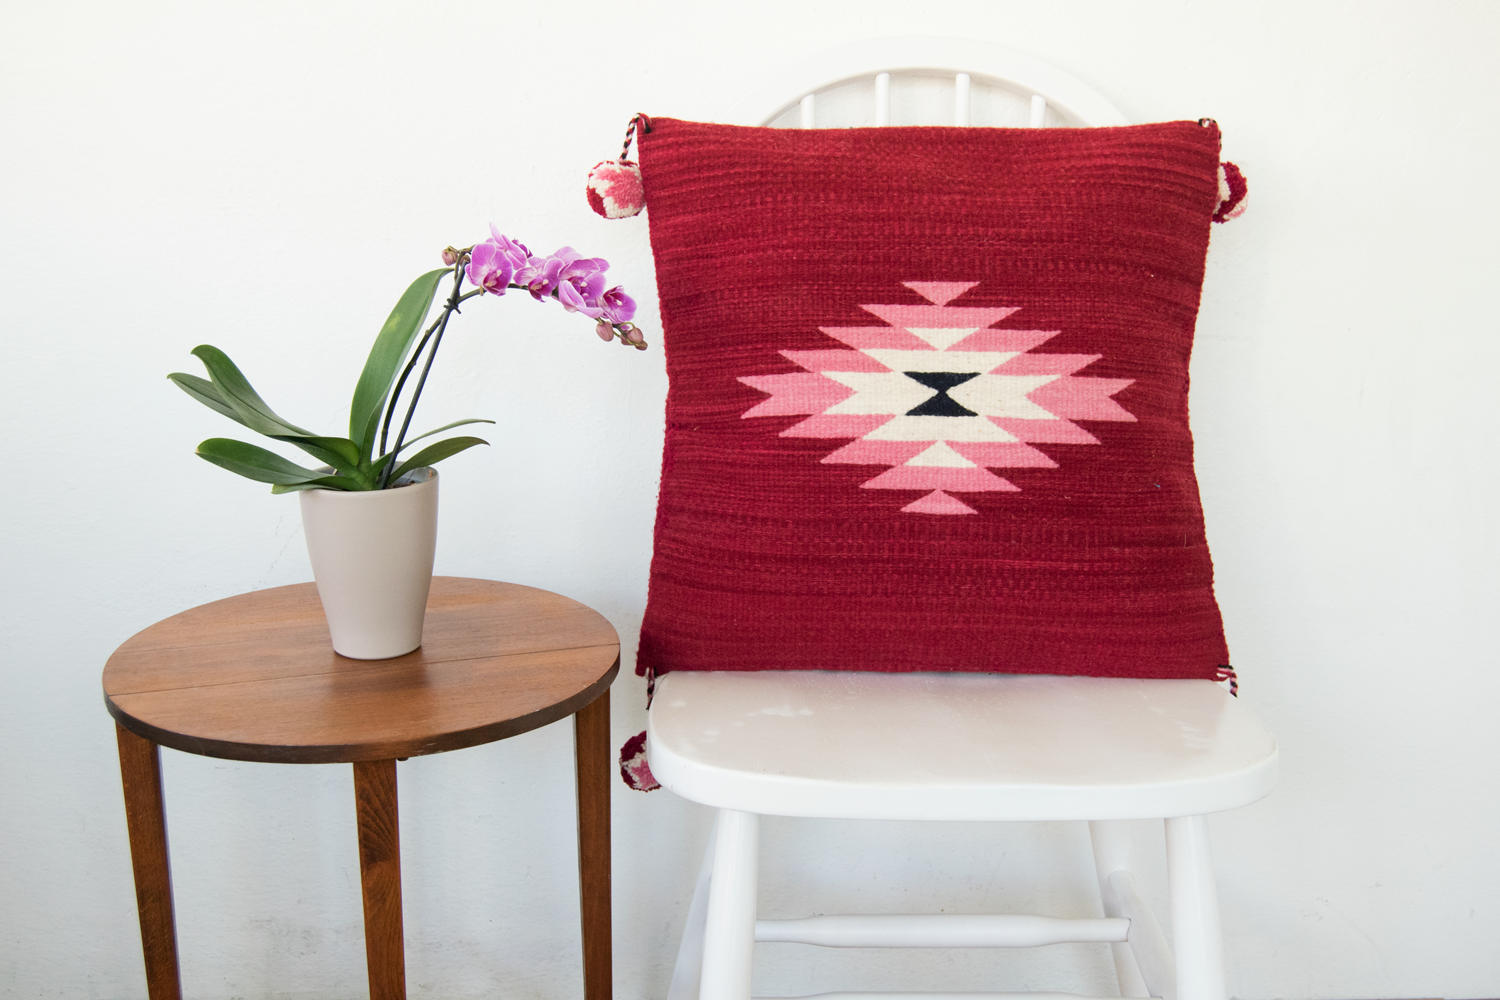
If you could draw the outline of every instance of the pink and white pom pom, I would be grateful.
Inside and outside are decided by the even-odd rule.
[[[628,159],[631,142],[635,138],[638,125],[643,136],[651,130],[649,118],[642,114],[633,116],[628,126],[620,157],[616,160],[607,160],[596,164],[589,174],[586,192],[590,207],[599,215],[608,219],[628,218],[638,214],[646,207],[640,166]]]
[[[630,218],[640,213],[645,205],[641,174],[638,165],[628,160],[617,161],[605,160],[593,167],[589,174],[587,188],[587,198],[592,209],[599,215],[608,219]]]
[[[627,741],[621,748],[620,761],[620,773],[626,785],[632,789],[649,792],[661,787],[652,774],[646,759],[646,732],[643,731]]]
[[[1247,183],[1240,169],[1233,163],[1226,161],[1220,164],[1218,172],[1219,203],[1212,219],[1220,223],[1239,217],[1245,211],[1247,204]]]

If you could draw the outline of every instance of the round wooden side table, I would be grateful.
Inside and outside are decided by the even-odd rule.
[[[601,615],[577,601],[535,588],[477,579],[435,577],[429,599],[422,647],[401,657],[371,661],[348,659],[333,652],[316,587],[310,583],[259,591],[203,605],[166,619],[133,636],[111,656],[102,674],[106,706],[115,718],[150,1000],[178,1000],[181,994],[158,746],[214,757],[278,763],[353,763],[369,983],[372,1000],[402,1000],[405,988],[395,760],[503,740],[574,714],[585,1000],[609,1000],[611,995],[610,762],[608,689],[619,667],[619,636]]]

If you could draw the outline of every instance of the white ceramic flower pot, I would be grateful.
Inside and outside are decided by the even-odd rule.
[[[438,509],[438,474],[428,467],[403,476],[413,484],[379,491],[356,492],[309,490],[299,493],[306,543],[335,651],[345,656],[360,659],[381,659],[402,655],[420,647],[434,559]]]

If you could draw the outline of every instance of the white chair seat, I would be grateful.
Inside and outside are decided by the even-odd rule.
[[[771,815],[840,818],[950,820],[1040,820],[1157,818],[1212,813],[1245,805],[1269,793],[1276,779],[1277,747],[1273,736],[1246,707],[1213,682],[989,674],[894,674],[806,671],[670,673],[659,680],[649,721],[649,760],[655,779],[678,795],[706,805]]]

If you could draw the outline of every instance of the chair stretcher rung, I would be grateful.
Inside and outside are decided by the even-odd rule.
[[[1029,947],[1072,942],[1109,942],[1126,941],[1131,921],[1122,917],[1095,919],[1070,919],[1028,915],[987,915],[931,914],[923,915],[835,915],[786,920],[756,920],[755,941],[799,943],[830,947]]]

